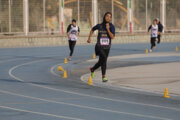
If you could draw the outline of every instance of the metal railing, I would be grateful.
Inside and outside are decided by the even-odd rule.
[[[104,13],[108,11],[112,12],[113,15],[112,20],[116,28],[116,32],[120,33],[128,32],[126,33],[133,32],[133,33],[140,32],[146,32],[149,25],[152,24],[152,20],[155,18],[160,18],[161,22],[163,23],[165,32],[169,32],[171,33],[176,32],[180,32],[180,7],[180,1],[176,0],[0,0],[0,35],[37,35],[42,34],[47,35],[60,34],[64,34],[68,25],[70,24],[72,19],[76,19],[79,26],[81,30],[81,34],[86,35],[88,34],[91,27],[100,22],[101,24]]]

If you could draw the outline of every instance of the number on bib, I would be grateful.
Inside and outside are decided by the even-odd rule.
[[[100,44],[103,45],[109,45],[109,38],[100,38]]]

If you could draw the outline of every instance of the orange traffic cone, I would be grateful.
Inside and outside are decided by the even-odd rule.
[[[93,59],[97,58],[96,57],[95,52],[93,55]]]
[[[178,51],[178,47],[177,45],[175,51],[177,52]]]
[[[91,76],[90,76],[88,80],[88,85],[93,85],[93,82]]]
[[[67,71],[65,70],[64,69],[63,78],[67,78],[68,76],[67,75]]]
[[[165,88],[164,97],[165,98],[170,98],[168,90],[168,88]]]
[[[63,71],[65,70],[61,67],[63,66],[58,66],[57,71]]]
[[[68,63],[67,58],[64,59],[64,60],[65,65],[66,64]]]

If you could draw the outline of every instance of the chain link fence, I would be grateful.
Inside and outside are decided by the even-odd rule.
[[[43,34],[45,35],[62,34],[66,32],[66,27],[70,24],[72,19],[76,19],[79,26],[81,30],[81,34],[87,35],[92,26],[98,23],[101,23],[103,18],[104,13],[108,11],[112,12],[113,15],[112,20],[116,28],[116,32],[121,33],[129,33],[129,15],[132,14],[132,32],[136,33],[139,32],[146,32],[149,25],[152,24],[152,20],[155,18],[160,18],[163,23],[165,28],[165,32],[180,32],[180,1],[177,0],[0,0],[0,35],[26,35],[25,33],[27,32],[27,35],[37,35]],[[94,14],[93,9],[94,9],[93,5],[94,1],[97,1],[97,5],[96,14]],[[132,13],[129,12],[129,1],[133,2],[132,3]],[[28,12],[25,12],[25,3],[28,7]]]

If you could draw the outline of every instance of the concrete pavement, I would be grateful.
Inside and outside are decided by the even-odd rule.
[[[117,87],[121,87],[134,88],[139,90],[152,92],[159,93],[163,93],[166,87],[167,88],[168,88],[170,93],[176,95],[180,95],[180,61],[180,53],[176,52],[172,53],[156,53],[144,54],[126,55],[113,57],[109,58],[108,62],[127,61],[145,61],[145,60],[157,62],[160,61],[164,61],[164,63],[159,63],[144,65],[140,65],[124,67],[120,67],[112,69],[108,69],[107,72],[107,76],[109,80],[106,84],[100,84],[106,86],[111,85]],[[93,80],[95,83],[101,83],[102,79],[100,70],[99,72],[97,70],[95,79]],[[81,79],[86,82],[89,76],[89,74],[87,74],[83,76],[82,75]],[[88,62],[96,61],[98,60],[91,60]]]

